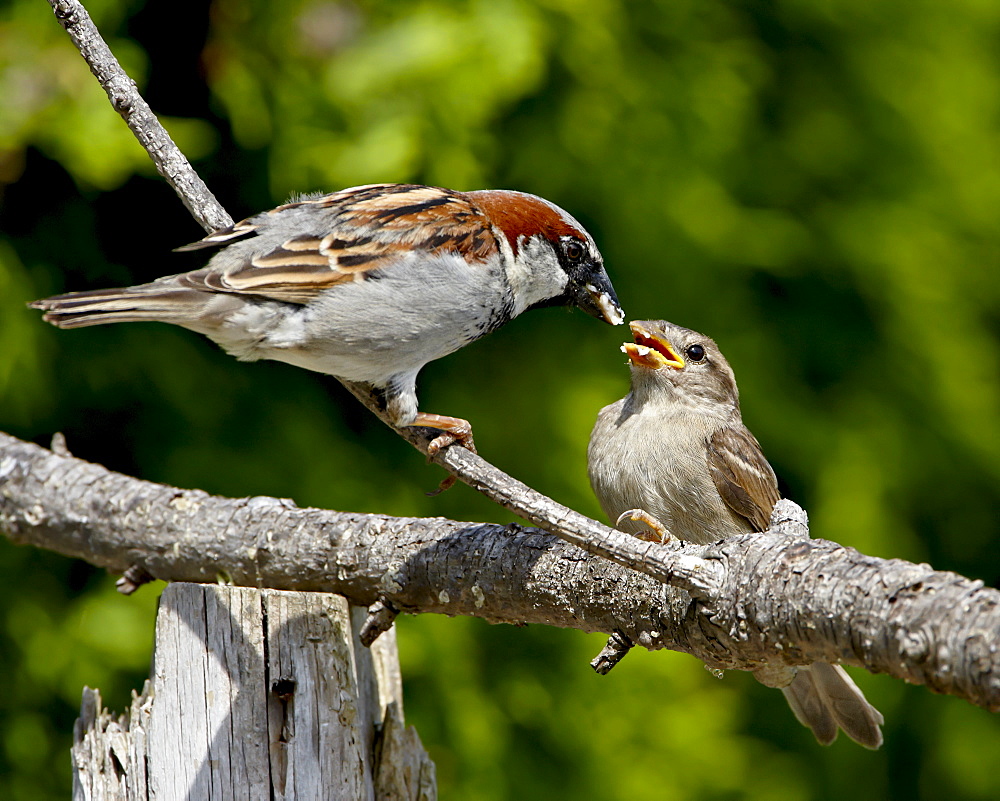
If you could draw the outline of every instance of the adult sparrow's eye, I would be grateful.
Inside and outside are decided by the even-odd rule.
[[[700,362],[704,360],[706,354],[703,346],[699,344],[695,344],[688,347],[685,351],[685,355],[688,357],[689,361],[696,362]]]
[[[570,262],[578,262],[584,257],[584,248],[579,242],[571,240],[565,245],[565,253]]]

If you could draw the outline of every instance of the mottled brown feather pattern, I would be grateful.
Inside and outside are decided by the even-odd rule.
[[[490,221],[465,194],[441,188],[410,185],[371,185],[279,206],[265,216],[311,207],[329,211],[322,219],[329,232],[324,235],[298,235],[226,272],[201,270],[188,274],[186,283],[215,291],[251,294],[303,305],[328,288],[344,282],[360,281],[416,252],[456,253],[470,262],[486,260],[497,252],[498,245]],[[217,232],[181,250],[227,243],[258,231],[260,215],[235,224],[232,228]]]
[[[726,504],[736,513],[746,518],[756,532],[768,529],[771,512],[780,497],[776,475],[764,456],[757,440],[746,428],[725,427],[714,432],[707,443],[709,468],[715,485]]]

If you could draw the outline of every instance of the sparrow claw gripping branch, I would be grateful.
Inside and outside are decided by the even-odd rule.
[[[439,424],[446,433],[432,442],[434,450],[453,442],[472,449],[471,426],[464,420],[418,412],[416,377],[422,367],[490,333],[528,309],[550,305],[573,305],[613,325],[625,319],[593,239],[573,217],[552,203],[527,193],[497,190],[461,192],[430,186],[382,184],[357,187],[289,203],[246,219],[178,250],[220,248],[204,268],[127,288],[79,292],[47,298],[28,304],[45,312],[44,320],[64,329],[116,322],[163,321],[204,334],[240,360],[272,359],[371,386],[383,393],[390,419],[397,427]]]
[[[645,523],[650,529],[634,533],[635,537],[641,540],[660,543],[668,542],[671,538],[670,533],[662,523],[643,509],[628,509],[619,516],[615,523],[615,528],[620,528],[621,524],[626,520]]]
[[[474,453],[478,453],[474,444],[471,425],[467,420],[435,414],[419,413],[412,425],[421,426],[443,431],[443,433],[435,437],[427,446],[427,453],[428,459],[432,458],[443,448],[456,443]]]
[[[465,448],[473,453],[477,453],[472,434],[471,424],[467,421],[462,419],[433,414],[420,413],[413,425],[423,426],[444,431],[428,443],[426,451],[428,463],[441,450],[454,444]],[[429,497],[434,497],[446,491],[455,485],[457,478],[453,475],[448,475],[441,481],[436,489],[425,493]]]

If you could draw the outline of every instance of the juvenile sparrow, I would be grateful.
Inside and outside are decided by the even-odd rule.
[[[621,346],[631,361],[631,393],[600,411],[587,449],[590,481],[605,513],[624,530],[645,536],[649,527],[663,535],[703,544],[736,535],[767,530],[772,509],[780,496],[776,478],[756,439],[742,422],[734,373],[714,341],[703,335],[665,321],[631,322],[633,341]],[[832,744],[840,728],[860,745],[874,749],[882,744],[882,717],[840,666],[816,663],[799,671],[783,692],[798,720],[811,729],[821,744]]]
[[[204,268],[127,288],[70,293],[32,302],[31,306],[45,311],[44,319],[62,329],[117,322],[164,321],[204,334],[240,360],[274,359],[355,382],[365,382],[380,390],[393,424],[424,426],[448,432],[433,443],[433,450],[455,439],[472,448],[471,425],[464,419],[418,412],[415,379],[423,365],[449,354],[495,330],[529,308],[571,304],[613,325],[625,319],[594,240],[572,216],[552,203],[527,193],[496,190],[460,192],[430,186],[381,184],[353,188],[289,203],[246,219],[179,250],[224,246]]]

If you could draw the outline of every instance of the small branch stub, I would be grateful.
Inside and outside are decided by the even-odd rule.
[[[388,599],[381,598],[369,608],[367,617],[360,632],[360,641],[366,647],[370,647],[378,637],[389,629],[400,612]]]
[[[635,644],[621,632],[614,632],[610,636],[604,648],[590,663],[592,668],[600,675],[606,675],[624,658]]]
[[[117,579],[115,585],[118,592],[124,595],[131,595],[143,585],[154,581],[155,577],[150,574],[142,565],[134,564],[125,570],[121,577]]]

